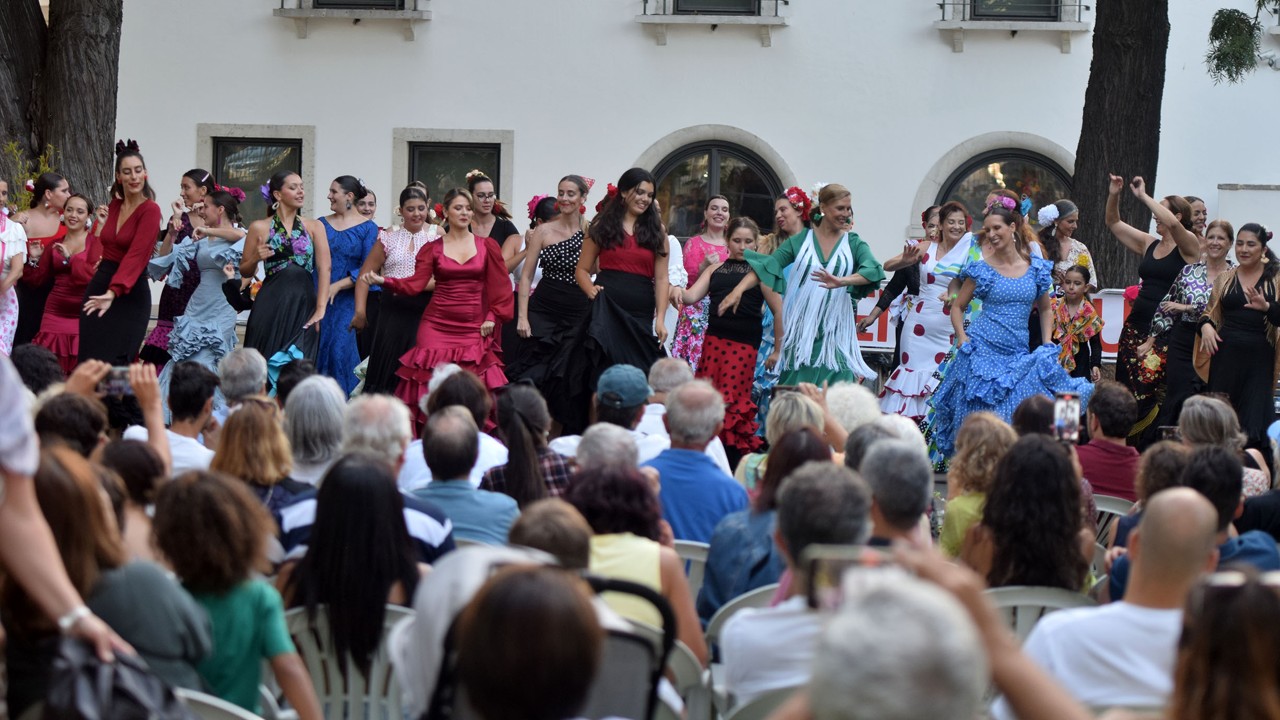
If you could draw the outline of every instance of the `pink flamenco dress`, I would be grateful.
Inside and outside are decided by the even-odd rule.
[[[444,254],[444,241],[428,243],[417,252],[414,275],[403,278],[385,278],[384,289],[398,295],[415,296],[422,294],[433,277],[436,282],[434,292],[419,324],[415,345],[400,358],[399,381],[395,394],[412,409],[419,425],[424,419],[419,407],[435,368],[445,363],[453,363],[475,374],[492,390],[508,384],[498,352],[498,329],[514,315],[514,307],[509,278],[500,248],[493,239],[475,237],[476,253],[462,264]],[[495,322],[495,332],[486,337],[480,335],[480,325],[487,321]]]

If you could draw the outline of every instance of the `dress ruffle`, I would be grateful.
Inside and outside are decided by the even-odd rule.
[[[229,328],[188,315],[179,316],[174,324],[173,331],[169,336],[168,349],[173,361],[179,362],[192,357],[202,350],[208,349],[219,359],[229,354],[236,344],[236,337],[233,323]]]
[[[424,421],[425,417],[419,407],[419,401],[428,393],[428,385],[437,367],[447,363],[454,363],[463,369],[476,374],[490,391],[508,384],[500,358],[497,353],[495,336],[491,335],[480,342],[466,345],[443,347],[429,347],[415,346],[400,358],[401,367],[395,374],[401,379],[394,394],[411,408],[418,422]]]
[[[720,436],[723,444],[728,447],[732,447],[744,454],[758,451],[763,444],[763,439],[756,433],[760,430],[760,425],[757,420],[757,409],[755,404],[745,399],[739,398],[729,402],[726,406],[724,424]]]
[[[63,333],[41,330],[31,340],[32,344],[47,348],[57,356],[59,364],[65,374],[68,378],[78,364],[79,348],[79,335],[77,326],[77,331],[72,333]]]
[[[898,414],[916,420],[924,418],[927,414],[930,399],[940,383],[936,372],[926,372],[901,366],[894,370],[889,379],[893,384],[886,383],[880,395],[882,412],[886,414]]]

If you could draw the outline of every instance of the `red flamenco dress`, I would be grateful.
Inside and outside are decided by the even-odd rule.
[[[27,268],[22,279],[38,287],[50,286],[38,331],[31,342],[49,349],[55,354],[64,373],[69,377],[78,363],[80,340],[80,318],[88,285],[100,257],[96,236],[86,234],[85,247],[68,259],[59,248],[51,246],[44,251],[37,266]]]
[[[398,295],[416,296],[424,292],[432,277],[436,282],[434,292],[419,324],[415,346],[400,358],[399,381],[395,394],[412,409],[419,424],[424,418],[419,407],[435,368],[446,363],[453,363],[475,374],[492,390],[508,384],[498,352],[498,329],[514,315],[514,307],[509,278],[500,247],[490,238],[474,237],[476,253],[462,264],[444,254],[445,241],[428,243],[417,252],[414,275],[404,278],[386,278],[383,287]],[[495,322],[495,331],[487,337],[480,336],[480,325],[487,321]]]

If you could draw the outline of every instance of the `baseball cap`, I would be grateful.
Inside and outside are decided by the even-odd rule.
[[[633,365],[619,364],[610,367],[602,373],[597,383],[597,403],[616,409],[640,406],[655,392],[649,385],[643,371]]]

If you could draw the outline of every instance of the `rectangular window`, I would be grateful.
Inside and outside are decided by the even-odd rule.
[[[367,9],[390,10],[405,10],[405,0],[312,0],[312,7],[319,9]]]
[[[1060,0],[972,0],[973,19],[990,20],[1040,20],[1057,21],[1060,16]]]
[[[725,14],[760,15],[761,0],[675,0],[675,14]]]
[[[479,169],[496,183],[500,182],[500,167],[501,145],[496,143],[467,143],[411,142],[409,146],[409,182],[420,181],[427,185],[434,203],[442,200],[445,193],[456,187],[466,188],[466,174],[473,169]]]
[[[240,215],[245,219],[265,217],[267,204],[261,196],[260,187],[268,182],[274,173],[286,170],[302,175],[302,139],[213,137],[212,141],[214,178],[221,185],[238,187],[245,193],[246,201],[240,207]]]

